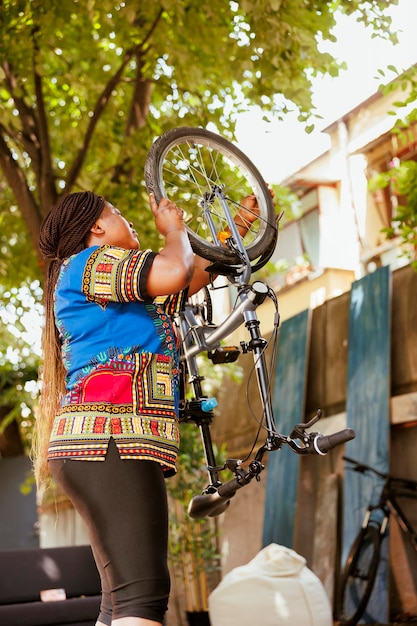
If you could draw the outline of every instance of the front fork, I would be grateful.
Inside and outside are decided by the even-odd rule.
[[[365,529],[371,523],[379,527],[379,532],[382,537],[385,535],[389,519],[389,511],[383,506],[369,506],[365,513],[362,523],[362,528]]]

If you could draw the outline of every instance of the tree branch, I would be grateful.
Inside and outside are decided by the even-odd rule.
[[[141,72],[141,64],[138,58],[133,93],[128,118],[125,129],[124,138],[145,126],[150,104],[152,91],[152,81],[143,79]],[[127,176],[129,180],[134,174],[134,169],[131,164],[131,157],[123,157],[123,143],[120,147],[120,155],[116,165],[115,165],[111,180],[116,183],[120,182],[121,176]]]
[[[39,142],[40,164],[38,171],[37,183],[41,208],[43,212],[49,210],[56,201],[57,197],[57,193],[55,185],[55,180],[52,163],[49,137],[42,86],[41,77],[34,71],[35,94],[36,94],[39,128]]]
[[[0,123],[0,166],[12,191],[27,226],[32,243],[36,251],[38,251],[39,231],[41,222],[41,214],[38,206],[30,190],[23,172],[14,158],[8,146],[5,138],[6,134],[4,127]],[[41,254],[38,252],[39,259]]]
[[[34,49],[34,56],[32,60],[36,102],[38,139],[39,151],[40,155],[38,173],[38,189],[41,209],[49,210],[56,200],[57,194],[51,156],[49,133],[43,93],[42,79],[36,70],[36,55],[39,51],[36,36],[37,31],[33,31]]]
[[[161,7],[146,35],[140,45],[140,49],[143,50],[146,46],[148,42],[151,38],[156,29],[159,22],[165,10]]]
[[[5,458],[19,456],[24,454],[24,448],[17,421],[15,419],[4,428],[0,428],[0,455]],[[0,407],[0,427],[3,420],[7,419],[7,413],[14,407],[8,406]]]
[[[70,169],[67,176],[65,188],[67,193],[70,192],[80,172],[86,157],[88,149],[96,127],[103,112],[110,98],[112,92],[120,81],[125,68],[136,52],[137,47],[127,51],[119,68],[114,76],[107,83],[97,101],[85,134],[83,144]]]
[[[68,173],[65,186],[66,192],[70,192],[80,172],[86,157],[88,149],[98,122],[111,96],[112,92],[118,84],[127,65],[134,56],[140,57],[143,50],[147,45],[154,32],[164,11],[161,7],[144,39],[138,44],[126,52],[122,62],[119,68],[115,74],[108,82],[97,101],[85,135],[83,144],[73,164]],[[132,106],[129,117],[128,127],[132,116]]]
[[[155,31],[164,11],[163,8],[161,8],[143,40],[140,45],[140,49],[136,53],[136,69],[134,89],[131,102],[125,134],[127,136],[132,132],[141,128],[146,124],[146,120],[148,115],[151,98],[152,88],[152,83],[150,79],[144,79],[142,74],[143,60],[143,52]]]
[[[49,209],[55,203],[57,195],[55,187],[51,159],[49,137],[42,88],[41,78],[37,73],[33,61],[33,73],[37,106],[34,110],[26,104],[24,97],[16,94],[24,88],[18,82],[8,61],[4,61],[2,65],[5,75],[5,81],[6,87],[18,111],[22,130],[18,132],[3,128],[3,137],[7,135],[12,136],[17,144],[21,144],[23,148],[29,155],[37,183],[37,187],[41,208]],[[13,189],[15,196],[17,189]]]
[[[145,126],[149,110],[152,90],[152,84],[150,80],[143,78],[142,71],[142,54],[136,54],[136,71],[134,87],[125,133],[126,137],[133,132]]]
[[[4,61],[2,67],[5,74],[5,85],[8,92],[13,100],[15,106],[19,113],[19,118],[22,130],[18,133],[14,133],[14,137],[20,141],[29,155],[31,159],[35,173],[36,178],[38,179],[39,162],[39,147],[37,121],[33,111],[26,103],[23,97],[16,95],[16,90],[24,91],[24,86],[18,84],[17,80],[8,61]]]

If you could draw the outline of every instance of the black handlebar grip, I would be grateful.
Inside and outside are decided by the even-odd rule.
[[[344,430],[337,432],[327,436],[317,436],[314,441],[314,445],[315,451],[319,454],[325,454],[331,449],[355,438],[355,431],[352,429],[344,429]]]
[[[215,492],[194,496],[191,500],[188,507],[188,514],[195,519],[203,518],[207,516],[214,517],[224,512],[228,507],[230,503],[230,499],[234,496],[237,490],[244,486],[247,482],[238,481],[237,477],[225,483],[220,485]]]
[[[227,509],[230,503],[230,499],[222,496],[217,492],[194,496],[191,500],[188,507],[188,513],[191,518],[196,519],[201,519],[208,516],[213,517],[221,514]]]

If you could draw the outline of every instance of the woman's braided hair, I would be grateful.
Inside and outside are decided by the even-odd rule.
[[[53,421],[65,390],[65,372],[61,355],[61,344],[54,317],[54,292],[62,262],[85,248],[90,230],[101,214],[105,205],[104,198],[90,191],[69,194],[60,199],[43,220],[40,230],[39,248],[43,257],[49,261],[44,286],[44,306],[45,322],[42,339],[43,355],[42,390],[34,440],[34,468],[38,487],[42,489],[49,481],[49,475],[47,459],[47,451]]]

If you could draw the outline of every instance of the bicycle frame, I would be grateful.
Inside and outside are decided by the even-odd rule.
[[[373,590],[377,574],[381,553],[381,543],[387,535],[387,529],[391,513],[396,518],[400,527],[411,544],[417,552],[417,533],[410,523],[398,499],[404,498],[417,500],[417,481],[395,476],[381,472],[372,467],[344,455],[343,459],[352,465],[348,469],[367,475],[373,474],[382,481],[378,501],[374,504],[368,504],[359,532],[351,545],[341,577],[340,590],[336,610],[338,619],[341,626],[353,626],[358,623],[367,606]]]
[[[417,532],[410,523],[402,507],[398,502],[397,498],[417,499],[417,483],[413,481],[405,479],[393,477],[389,477],[384,486],[382,493],[381,500],[387,508],[390,514],[394,515],[401,529],[416,551],[417,551]]]
[[[271,398],[270,380],[265,354],[266,341],[261,335],[256,309],[272,291],[266,284],[260,281],[249,283],[252,273],[251,264],[228,207],[226,198],[221,188],[216,186],[211,194],[202,201],[203,212],[210,221],[208,205],[216,195],[220,199],[227,219],[230,235],[226,242],[239,256],[241,264],[227,278],[237,286],[238,296],[233,310],[219,326],[206,325],[197,315],[191,304],[187,304],[175,320],[179,330],[182,348],[182,360],[186,366],[195,397],[190,402],[184,399],[180,411],[180,421],[194,421],[200,429],[207,465],[209,484],[202,496],[195,496],[190,504],[189,513],[192,517],[214,516],[224,511],[235,492],[254,478],[259,479],[259,475],[264,468],[262,461],[264,453],[280,449],[284,443],[298,454],[324,454],[331,448],[353,438],[356,434],[350,428],[326,437],[318,433],[305,432],[320,418],[321,411],[308,423],[296,425],[289,436],[279,434],[276,427]],[[249,464],[248,469],[243,469],[241,460],[230,459],[221,467],[217,467],[211,438],[210,427],[213,417],[213,403],[204,396],[202,385],[203,378],[199,372],[197,356],[203,352],[210,352],[219,348],[222,340],[243,324],[249,333],[249,340],[241,343],[242,352],[253,352],[254,362],[262,408],[262,415],[267,435],[265,441]],[[219,472],[226,468],[233,471],[235,478],[223,485],[220,480]],[[276,329],[279,324],[278,308],[275,319]],[[213,235],[214,225],[209,223],[209,228]]]
[[[366,528],[371,523],[375,524],[379,527],[379,531],[382,536],[385,536],[390,514],[394,516],[403,532],[407,537],[413,547],[417,550],[417,532],[410,523],[398,499],[403,498],[417,500],[417,482],[409,479],[394,476],[380,472],[369,466],[344,456],[343,458],[354,466],[353,470],[364,474],[371,473],[384,480],[379,499],[377,504],[368,506],[363,519],[362,528]],[[376,521],[372,517],[372,512],[380,509],[383,513],[383,519]]]

